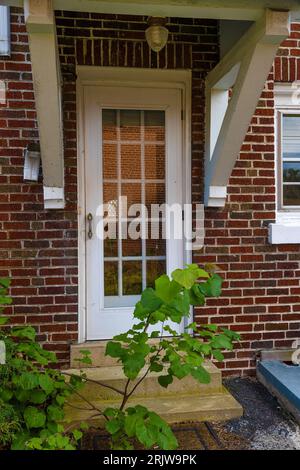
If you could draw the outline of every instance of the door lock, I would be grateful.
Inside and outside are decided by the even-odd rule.
[[[90,240],[93,236],[92,225],[93,217],[91,213],[90,212],[87,216],[88,226],[88,237]]]

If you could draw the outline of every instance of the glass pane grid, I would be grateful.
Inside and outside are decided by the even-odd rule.
[[[116,219],[118,223],[117,240],[105,240],[104,245],[105,289],[106,303],[109,307],[110,299],[120,298],[120,306],[127,306],[130,298],[135,299],[147,285],[152,285],[156,277],[165,271],[166,261],[166,240],[151,240],[153,250],[149,250],[146,238],[135,240],[123,236],[124,224],[132,223],[136,224],[140,223],[141,229],[145,234],[149,221],[165,224],[165,218],[161,216],[157,218],[147,217],[147,210],[137,218],[124,217],[120,210],[116,205],[119,197],[126,195],[128,199],[128,208],[132,204],[140,203],[144,207],[153,203],[160,204],[165,203],[165,117],[163,111],[109,110],[103,110],[103,170],[104,202],[108,203],[108,207],[116,210]]]

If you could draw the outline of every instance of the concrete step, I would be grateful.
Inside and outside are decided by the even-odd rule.
[[[172,384],[167,388],[161,387],[156,379],[163,373],[150,373],[139,386],[135,392],[135,396],[140,397],[146,397],[153,396],[157,397],[175,395],[182,393],[189,394],[197,394],[200,396],[205,396],[222,392],[222,384],[221,371],[209,361],[205,361],[204,366],[210,374],[211,380],[209,384],[201,384],[192,377],[188,376],[180,380],[175,378]],[[109,367],[86,368],[81,370],[86,374],[87,378],[93,381],[101,381],[104,385],[111,386],[120,390],[124,390],[126,380],[121,366],[114,365]],[[119,394],[111,389],[100,386],[93,382],[88,381],[80,393],[85,397],[91,400],[101,399],[106,400],[119,398]],[[131,383],[132,388],[144,374],[148,367],[145,367],[140,373],[137,379]],[[79,374],[79,369],[70,369],[64,372],[70,374]],[[164,373],[167,373],[167,365]]]
[[[137,404],[145,406],[150,410],[156,412],[170,424],[190,422],[213,421],[223,421],[241,417],[243,413],[242,407],[229,393],[224,387],[222,392],[208,396],[202,396],[198,394],[182,394],[174,396],[146,397],[142,398],[133,397],[128,403],[128,407],[137,405]],[[67,421],[75,424],[85,421],[89,421],[92,425],[102,427],[104,423],[103,417],[95,417],[95,411],[88,410],[88,405],[83,401],[74,401],[72,406],[66,405],[65,409]],[[99,400],[93,404],[99,409],[103,410],[107,407],[116,407],[120,405],[120,402],[115,400]]]
[[[103,340],[104,341],[88,341],[84,343],[76,343],[71,345],[70,354],[70,367],[73,369],[89,368],[100,367],[106,367],[115,366],[118,364],[115,358],[111,358],[110,356],[105,356],[107,341]],[[91,353],[90,357],[92,360],[92,365],[87,365],[82,363],[77,360],[83,357],[80,353],[80,350],[89,350]],[[157,343],[158,340],[154,339],[149,341],[149,343]]]

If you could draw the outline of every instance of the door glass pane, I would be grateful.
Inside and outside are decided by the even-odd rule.
[[[154,179],[165,180],[165,147],[163,143],[159,142],[153,143],[145,144],[145,171],[146,179]]]
[[[155,286],[155,280],[160,276],[166,272],[166,261],[164,260],[151,260],[147,261],[147,285],[154,288]]]
[[[122,271],[123,273],[123,295],[137,295],[141,293],[142,289],[142,261],[123,261],[122,265],[123,269]]]
[[[104,285],[104,291],[106,296],[113,296],[118,295],[118,262],[107,262],[107,260],[104,264],[104,276],[105,280]]]
[[[103,201],[107,204],[106,215],[116,218],[116,230],[104,230],[117,234],[114,239],[106,238],[104,242],[104,290],[105,296],[104,303],[105,307],[124,307],[133,306],[144,288],[153,284],[155,279],[166,270],[166,245],[164,225],[164,214],[151,213],[152,204],[160,205],[166,203],[166,194],[165,169],[166,165],[165,144],[165,112],[152,110],[121,110],[103,109],[102,114]],[[123,198],[121,207],[121,197],[127,197],[127,212],[125,209]],[[153,229],[151,217],[156,217]]]
[[[127,143],[121,145],[121,179],[141,179],[141,144],[131,144]]]

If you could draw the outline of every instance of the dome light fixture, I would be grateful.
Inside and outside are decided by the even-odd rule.
[[[147,42],[149,46],[154,52],[158,52],[166,46],[168,38],[169,31],[165,26],[167,22],[167,19],[163,17],[149,17],[148,22],[148,27],[145,32]]]

